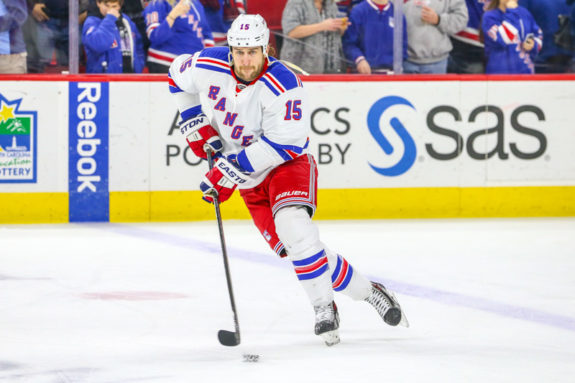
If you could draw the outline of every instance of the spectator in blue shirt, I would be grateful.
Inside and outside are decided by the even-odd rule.
[[[27,16],[27,6],[25,0],[0,0],[0,73],[9,73],[14,74],[27,72],[26,57],[26,49],[23,37],[22,26],[26,20]]]
[[[336,0],[336,3],[341,14],[349,17],[350,14],[352,9],[358,4],[362,2],[364,0]]]
[[[571,30],[572,36],[575,40],[575,0],[566,0],[567,4],[570,6],[571,10],[570,12],[572,13],[570,15],[571,19]]]
[[[355,63],[355,70],[362,74],[370,74],[374,72],[387,72],[393,69],[394,15],[393,4],[388,0],[365,0],[353,8],[350,15],[350,24],[343,38],[343,48],[347,59]],[[404,17],[403,40],[403,59],[407,58],[407,34]]]
[[[572,45],[575,45],[575,0],[566,0],[567,5],[569,5],[570,9],[570,15],[569,15],[571,22],[570,21],[571,31],[571,41]],[[574,56],[570,63],[568,70],[568,72],[573,73],[575,73],[575,56]],[[575,49],[575,47],[572,48]]]
[[[484,37],[486,60],[487,58],[486,73],[491,74],[534,74],[534,68],[533,59],[542,48],[542,32],[529,11],[518,5],[516,0],[492,0],[487,8],[482,21],[482,33]]]
[[[172,61],[181,54],[192,54],[205,48],[214,46],[213,36],[205,14],[203,5],[197,0],[152,0],[144,11],[147,27],[147,34],[150,41],[150,47],[148,51],[148,67],[152,73],[168,73]]]
[[[519,0],[518,5],[527,9],[533,16],[537,24],[541,27],[543,34],[543,46],[539,54],[535,59],[535,69],[536,73],[563,73],[567,71],[570,61],[573,57],[573,52],[560,48],[555,44],[554,37],[559,28],[558,15],[568,15],[570,10],[565,0]]]
[[[238,14],[245,14],[244,0],[200,0],[205,10],[205,14],[213,36],[214,42],[216,46],[223,46],[227,45],[227,32],[230,27],[233,20],[229,20],[227,16],[228,16],[226,11],[232,9],[232,8],[237,10]]]
[[[88,16],[83,26],[82,39],[85,49],[87,58],[86,73],[142,73],[144,65],[144,55],[142,39],[135,25],[127,15],[120,13],[123,0],[98,0],[97,5],[100,13]]]

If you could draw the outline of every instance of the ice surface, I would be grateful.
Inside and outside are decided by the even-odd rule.
[[[234,330],[215,222],[168,224],[85,224],[0,226],[0,383],[114,383],[267,382],[572,382],[575,372],[575,218],[546,219],[318,221],[323,241],[348,259],[356,269],[394,290],[411,323],[410,329],[387,327],[369,304],[336,295],[341,317],[340,344],[329,349],[313,332],[313,311],[288,262],[275,256],[249,221],[224,222],[243,343],[234,349],[221,346],[217,340],[218,329]],[[244,363],[243,353],[261,355],[258,363]]]

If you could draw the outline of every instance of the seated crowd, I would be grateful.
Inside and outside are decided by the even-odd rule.
[[[400,0],[348,0],[282,0],[281,27],[272,27],[275,55],[305,73],[407,73],[411,74],[476,73],[498,74],[575,73],[575,0]],[[80,72],[92,73],[166,73],[173,59],[183,53],[193,53],[207,47],[226,44],[226,33],[233,20],[241,13],[260,13],[266,18],[266,9],[252,8],[247,0],[78,0]],[[0,73],[59,73],[69,66],[68,47],[70,34],[68,0],[1,0],[0,5],[0,33],[10,37],[0,41],[4,46],[0,53]],[[402,33],[394,33],[400,23]],[[400,14],[393,7],[401,7]]]

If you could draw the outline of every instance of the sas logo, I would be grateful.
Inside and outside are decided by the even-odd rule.
[[[370,167],[376,172],[384,176],[398,176],[405,173],[411,168],[415,161],[417,154],[415,142],[399,119],[394,116],[388,118],[388,111],[395,106],[401,105],[410,107],[415,111],[414,106],[407,100],[401,97],[395,96],[389,96],[380,99],[372,106],[368,113],[367,120],[368,127],[371,134],[377,143],[387,155],[391,155],[395,149],[382,132],[382,124],[388,123],[401,140],[403,144],[404,150],[403,156],[395,165],[388,167],[379,167],[369,162]]]
[[[0,183],[36,183],[36,153],[37,111],[23,111],[19,109],[22,99],[12,100],[8,100],[0,93]]]

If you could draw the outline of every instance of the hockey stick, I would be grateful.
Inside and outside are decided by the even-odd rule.
[[[235,332],[224,330],[219,330],[218,337],[220,343],[225,346],[236,346],[240,344],[240,333],[238,317],[234,297],[228,260],[224,234],[219,202],[217,195],[213,196],[213,201],[215,209],[219,232],[225,271],[230,302],[234,318]],[[213,155],[211,149],[206,148],[206,152],[210,171],[214,165]]]
[[[309,76],[311,74],[307,72],[300,67],[286,60],[278,60],[282,63],[288,67],[293,70],[297,73],[299,73],[305,76]]]

